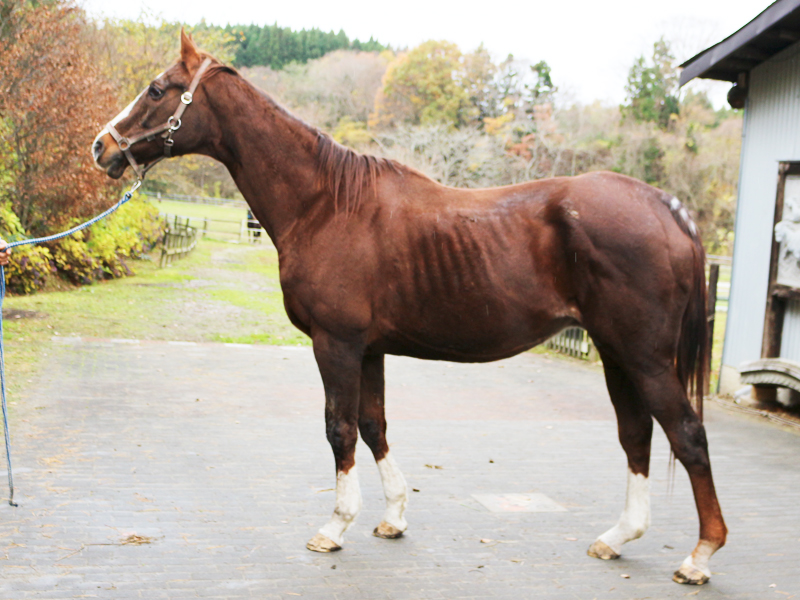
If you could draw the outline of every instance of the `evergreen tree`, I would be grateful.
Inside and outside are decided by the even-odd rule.
[[[625,90],[627,95],[626,103],[621,106],[623,116],[641,122],[656,122],[663,130],[668,126],[671,115],[679,113],[678,84],[678,75],[674,57],[671,53],[669,42],[662,37],[654,45],[652,60],[649,64],[643,55],[637,58],[630,70]]]

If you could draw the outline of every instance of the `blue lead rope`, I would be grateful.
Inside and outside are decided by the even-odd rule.
[[[4,367],[2,306],[5,296],[6,289],[4,267],[0,265],[0,394],[2,398],[2,412],[3,420],[9,490],[9,505],[18,506],[13,500],[14,492],[10,445],[10,433],[8,424]],[[141,180],[137,180],[115,205],[88,221],[64,232],[44,237],[21,240],[9,243],[6,248],[11,248],[19,246],[44,243],[61,239],[87,228],[110,215],[131,199],[133,193],[141,184]]]

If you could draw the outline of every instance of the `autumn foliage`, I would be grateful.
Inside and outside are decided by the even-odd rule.
[[[81,12],[68,2],[61,1],[35,6],[22,2],[3,0],[0,27],[0,167],[5,180],[0,188],[0,201],[10,203],[23,228],[31,234],[48,233],[68,223],[72,218],[90,215],[108,204],[108,178],[93,167],[89,150],[92,140],[102,125],[101,118],[112,113],[115,103],[110,86],[96,66],[90,37]]]

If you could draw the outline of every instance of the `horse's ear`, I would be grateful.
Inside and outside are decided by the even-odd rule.
[[[198,68],[202,60],[200,54],[191,37],[181,28],[181,60],[190,72]]]

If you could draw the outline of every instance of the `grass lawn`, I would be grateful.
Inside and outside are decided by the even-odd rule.
[[[45,367],[50,337],[58,335],[84,337],[278,344],[283,345],[308,345],[310,340],[291,325],[285,314],[279,282],[276,250],[267,245],[233,244],[203,240],[190,255],[163,269],[158,268],[158,252],[154,252],[151,260],[131,261],[136,276],[80,287],[62,285],[61,289],[41,292],[30,296],[7,296],[4,305],[4,314],[12,313],[4,319],[7,383],[12,394],[24,385],[37,368]]]

